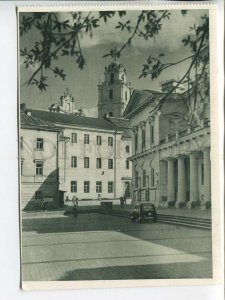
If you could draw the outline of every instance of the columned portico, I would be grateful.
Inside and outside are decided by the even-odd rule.
[[[203,150],[204,172],[204,201],[202,204],[202,208],[204,209],[210,207],[211,203],[211,171],[210,154],[210,148],[208,147]]]
[[[190,208],[197,206],[199,203],[199,199],[198,180],[198,152],[196,151],[190,153],[190,198],[187,206]]]
[[[185,157],[184,155],[180,155],[179,157],[178,155],[178,194],[177,201],[175,205],[176,208],[178,208],[185,205],[186,203],[186,180],[185,163]]]
[[[166,206],[168,207],[173,206],[173,205],[175,202],[175,182],[174,165],[174,158],[168,158],[168,174],[167,179],[168,177],[167,190],[167,201]]]

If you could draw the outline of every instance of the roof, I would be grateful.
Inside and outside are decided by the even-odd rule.
[[[107,120],[121,129],[122,132],[123,130],[122,138],[131,138],[131,124],[129,120],[124,118],[111,117],[110,116]]]
[[[142,110],[146,107],[152,104],[154,105],[155,101],[155,100],[159,100],[164,98],[167,94],[162,92],[151,90],[134,90],[129,101],[123,114],[123,117],[128,118],[132,117],[135,113]],[[176,94],[170,94],[169,98],[171,99],[172,98],[177,97],[180,95]]]
[[[49,121],[54,124],[74,126],[81,126],[91,128],[96,128],[110,130],[118,130],[119,128],[114,124],[102,118],[96,118],[80,116],[75,116],[77,115],[59,113],[43,111],[39,110],[30,110],[32,115],[35,117],[45,121],[45,122],[49,122]]]
[[[20,123],[21,127],[30,127],[30,128],[34,127],[35,129],[52,130],[60,130],[54,124],[46,120],[43,120],[34,116],[27,114],[23,112],[20,115]]]

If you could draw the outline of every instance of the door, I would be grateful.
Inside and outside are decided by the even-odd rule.
[[[59,207],[63,207],[64,205],[64,193],[66,192],[62,191],[59,191]]]

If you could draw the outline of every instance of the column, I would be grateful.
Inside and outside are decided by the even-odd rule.
[[[192,208],[198,205],[199,204],[199,200],[198,181],[198,152],[193,152],[191,153],[190,154],[190,198],[188,204],[188,208]]]
[[[204,202],[202,206],[203,209],[207,208],[211,206],[211,171],[210,154],[210,148],[208,147],[203,150],[204,171]]]
[[[186,202],[186,182],[185,165],[185,160],[184,162],[185,156],[178,156],[178,194],[177,201],[175,205],[176,209],[177,208],[184,206]]]
[[[174,165],[174,160],[173,158],[169,158],[168,161],[167,178],[167,205],[165,206],[169,207],[172,206],[175,202],[175,182]]]

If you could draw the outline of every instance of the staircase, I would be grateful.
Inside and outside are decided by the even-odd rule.
[[[176,225],[189,227],[194,228],[202,229],[211,230],[211,221],[210,219],[200,218],[189,217],[172,215],[160,214],[156,215],[158,216],[157,222],[163,223]],[[119,217],[130,218],[130,213],[127,211],[118,210],[114,210],[110,212],[100,212],[103,214],[118,216]]]

